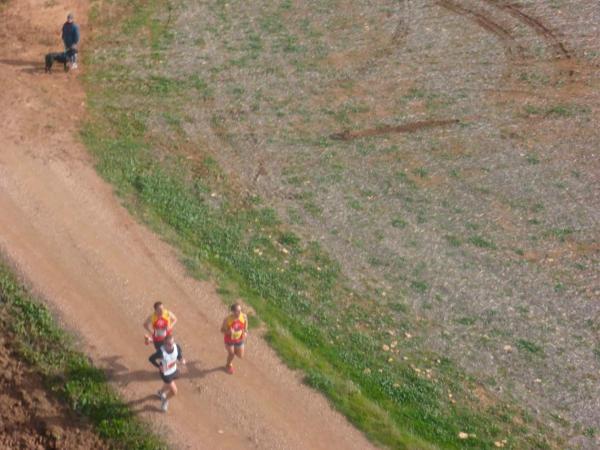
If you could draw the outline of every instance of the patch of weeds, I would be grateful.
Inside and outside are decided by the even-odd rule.
[[[517,311],[521,314],[527,314],[529,313],[529,309],[527,306],[519,305],[516,308]]]
[[[324,209],[315,202],[316,201],[310,200],[302,204],[307,213],[311,216],[316,219],[321,217]]]
[[[295,234],[291,232],[284,232],[279,236],[278,240],[281,244],[290,247],[296,247],[298,246],[300,242],[300,238]]]
[[[361,211],[363,208],[362,204],[356,199],[352,199],[348,202],[348,206],[353,209],[359,211]]]
[[[396,217],[391,220],[391,225],[395,228],[401,229],[406,228],[407,224],[407,222],[401,218],[400,217]]]
[[[600,362],[600,344],[599,344],[593,349],[593,353],[597,360]]]
[[[534,213],[538,213],[543,211],[545,207],[544,207],[543,203],[539,202],[538,202],[531,206],[530,210]]]
[[[368,262],[371,266],[376,267],[389,266],[390,263],[384,259],[376,256],[371,256],[369,257],[368,258]]]
[[[287,214],[289,222],[290,223],[296,225],[300,225],[304,224],[304,220],[303,216],[300,211],[296,208],[290,206],[290,207],[287,208]]]
[[[549,84],[550,80],[547,74],[542,74],[534,72],[521,72],[519,75],[519,80],[524,81],[533,86],[544,86]]]
[[[461,240],[457,237],[453,235],[447,235],[443,237],[447,240],[447,242],[453,247],[458,247],[462,244]]]
[[[394,176],[396,180],[410,187],[414,188],[416,187],[416,183],[408,177],[406,173],[401,171],[397,172],[396,172]]]
[[[526,157],[527,164],[528,163],[532,165],[536,165],[540,163],[539,157],[537,155],[533,154],[527,154]]]
[[[427,282],[420,280],[415,280],[411,282],[411,288],[415,290],[416,292],[423,293],[427,292],[429,290],[429,286]]]
[[[428,172],[425,168],[421,167],[414,170],[413,173],[421,178],[425,178],[428,176]]]
[[[497,249],[496,245],[493,242],[486,239],[480,236],[473,236],[469,238],[469,242],[474,245],[481,248],[491,249],[493,250]]]
[[[476,323],[476,318],[470,317],[463,317],[458,319],[455,321],[461,325],[470,326]]]
[[[331,380],[321,373],[316,371],[309,371],[305,377],[304,381],[307,385],[325,393],[329,392],[333,387],[333,383]]]
[[[214,90],[208,83],[205,79],[196,74],[189,78],[189,83],[193,89],[195,89],[200,95],[203,100],[208,100],[214,98]]]
[[[569,104],[560,104],[545,108],[539,107],[528,103],[524,108],[525,115],[532,116],[538,115],[546,117],[550,117],[567,118],[582,114],[586,114],[590,111],[587,107],[583,107],[579,105]]]
[[[539,345],[531,341],[523,339],[518,339],[516,342],[516,347],[520,350],[527,352],[534,355],[543,356],[544,352],[543,353],[543,348]]]
[[[547,233],[546,234],[554,237],[560,241],[560,242],[564,242],[568,236],[572,235],[575,231],[571,228],[553,228]]]
[[[167,95],[175,93],[182,89],[182,85],[181,81],[165,77],[159,76],[151,76],[145,83],[149,94]]]

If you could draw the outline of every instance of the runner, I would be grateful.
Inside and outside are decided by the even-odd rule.
[[[161,401],[161,410],[167,413],[170,398],[174,397],[177,393],[177,389],[175,381],[179,376],[179,372],[177,368],[177,361],[184,365],[187,363],[183,357],[181,347],[174,342],[173,335],[168,335],[163,341],[163,345],[152,355],[149,358],[150,363],[159,368],[160,375],[164,383],[163,387],[158,390],[157,394]]]
[[[164,340],[167,336],[172,334],[173,328],[177,321],[176,315],[164,308],[162,302],[156,302],[154,305],[154,313],[146,319],[143,325],[146,330],[151,334],[149,335],[145,335],[145,340],[146,344],[153,342],[156,350],[159,350]]]
[[[243,359],[245,343],[248,333],[248,320],[246,314],[242,313],[242,309],[240,303],[231,304],[231,314],[226,317],[221,327],[221,331],[224,335],[224,343],[228,354],[225,369],[229,374],[233,374],[234,371],[232,362],[235,356]]]

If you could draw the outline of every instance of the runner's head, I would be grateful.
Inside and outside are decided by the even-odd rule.
[[[157,315],[160,316],[163,314],[164,307],[162,302],[158,301],[159,302],[155,302],[153,306],[154,306],[154,310]]]
[[[173,335],[167,335],[164,340],[164,344],[163,344],[166,349],[170,351],[174,346],[174,340]]]
[[[67,18],[67,22],[72,23],[74,20],[74,15],[71,11],[69,14],[68,12]]]
[[[242,309],[241,305],[238,303],[233,303],[230,308],[231,312],[235,317],[239,317],[241,315]]]

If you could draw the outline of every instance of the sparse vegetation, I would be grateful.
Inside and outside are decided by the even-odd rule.
[[[537,369],[538,357],[505,368],[497,357],[487,367],[473,366],[510,335],[523,336],[516,345],[522,355],[538,356],[555,351],[536,347],[539,334],[556,337],[565,330],[533,321],[530,314],[486,314],[500,304],[513,309],[526,298],[532,312],[549,303],[558,318],[574,289],[570,287],[595,267],[589,252],[575,255],[584,274],[556,276],[540,255],[560,254],[559,244],[586,245],[591,223],[572,190],[582,197],[589,170],[578,166],[578,178],[556,162],[569,153],[555,131],[560,123],[588,117],[593,113],[579,100],[546,102],[542,97],[514,104],[509,92],[552,88],[556,77],[532,70],[513,74],[501,100],[486,91],[503,69],[492,57],[465,74],[457,47],[449,48],[433,32],[392,45],[389,37],[404,14],[399,2],[342,5],[369,23],[352,24],[339,15],[340,2],[207,2],[190,9],[185,1],[156,0],[129,4],[122,38],[101,19],[123,7],[98,2],[96,48],[118,51],[125,40],[132,49],[116,67],[92,63],[105,57],[99,49],[92,56],[88,82],[91,116],[83,137],[97,158],[99,171],[114,184],[131,210],[155,229],[166,232],[196,276],[217,276],[228,289],[245,297],[269,329],[271,342],[289,364],[305,371],[307,383],[323,392],[375,441],[395,448],[428,442],[443,448],[488,448],[504,434],[512,434],[506,448],[542,448],[555,437],[538,423],[542,415],[514,426],[523,413],[517,405],[484,409],[467,395],[473,381],[469,374],[489,371],[506,394],[498,403],[523,400],[524,374]],[[485,123],[464,121],[454,129],[366,137],[347,142],[329,138],[340,131],[380,128],[419,119],[485,117]],[[435,14],[420,19],[419,29],[439,29],[438,19],[455,34],[459,27],[452,17]],[[281,332],[281,323],[289,312],[300,318],[296,328]],[[560,386],[561,371],[554,370],[545,386]],[[467,425],[476,438],[460,439],[457,434]],[[550,411],[556,406],[550,393],[544,399]],[[129,73],[140,83],[130,84],[120,73]],[[339,352],[338,335],[350,336]],[[444,364],[436,365],[436,354],[447,354]],[[451,72],[436,63],[436,57],[453,67]],[[497,124],[511,131],[498,138]],[[184,27],[175,35],[170,28]],[[454,404],[446,390],[452,388]]]

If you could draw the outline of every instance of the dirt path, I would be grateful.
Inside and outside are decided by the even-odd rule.
[[[47,299],[67,325],[81,336],[85,351],[101,366],[106,367],[125,398],[148,420],[161,425],[174,448],[258,448],[363,449],[371,447],[365,438],[329,407],[325,399],[301,384],[298,375],[287,369],[261,339],[252,335],[248,347],[248,359],[239,363],[234,377],[223,373],[224,351],[218,329],[226,310],[211,284],[198,282],[187,277],[173,250],[135,222],[116,200],[109,186],[96,175],[86,151],[77,139],[77,122],[84,113],[84,94],[76,73],[64,74],[60,69],[50,76],[43,73],[42,61],[44,53],[61,49],[58,31],[69,6],[73,8],[85,34],[86,1],[13,0],[0,15],[0,214],[0,249],[30,281],[35,292]],[[161,299],[181,318],[176,331],[189,363],[179,384],[181,395],[172,402],[168,415],[160,414],[158,401],[151,397],[159,385],[158,375],[147,363],[149,348],[143,345],[141,322],[150,311],[152,302]]]

